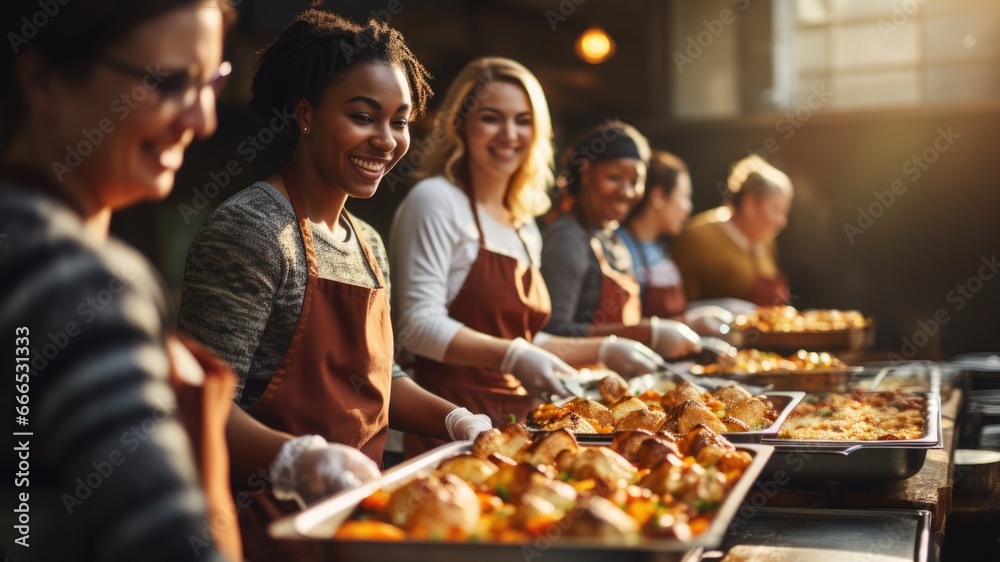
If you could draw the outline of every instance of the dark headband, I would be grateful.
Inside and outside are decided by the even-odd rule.
[[[617,128],[608,128],[597,132],[577,145],[578,162],[584,159],[594,162],[613,159],[626,158],[643,159],[638,146],[630,135],[624,130]]]

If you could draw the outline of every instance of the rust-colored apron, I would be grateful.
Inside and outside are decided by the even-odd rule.
[[[773,277],[766,276],[762,270],[758,256],[752,255],[754,267],[754,278],[749,301],[760,306],[776,306],[789,304],[790,291],[786,275],[780,271],[776,271]]]
[[[551,301],[539,269],[535,264],[527,265],[514,258],[488,250],[476,208],[474,196],[466,189],[479,235],[479,252],[462,287],[449,307],[449,316],[472,329],[492,336],[510,339],[520,337],[530,341],[547,324],[551,311]],[[488,414],[496,427],[509,423],[511,413],[520,421],[542,401],[529,394],[517,378],[496,369],[449,365],[418,356],[414,366],[414,380],[424,388],[472,412]],[[410,457],[441,445],[443,441],[407,433],[404,439],[405,455]]]
[[[655,286],[647,282],[647,287],[641,302],[642,316],[655,316],[665,318],[673,318],[683,315],[687,306],[687,300],[681,283],[664,286]],[[641,268],[649,272],[648,264],[645,259],[641,247],[641,242],[636,241],[632,256],[641,263],[634,264],[637,271]]]
[[[282,177],[299,223],[308,264],[308,274],[302,311],[292,339],[280,365],[260,399],[248,412],[269,427],[296,435],[318,434],[330,441],[350,445],[360,450],[380,465],[387,432],[393,346],[389,302],[383,275],[367,243],[346,212],[348,220],[378,281],[379,288],[360,287],[319,277],[318,266],[310,227],[297,177],[290,163],[282,171]],[[251,562],[308,561],[319,559],[318,552],[306,543],[272,540],[267,534],[267,525],[276,519],[300,510],[296,502],[276,500],[270,492],[252,492],[253,503],[239,512],[246,556]]]
[[[655,316],[665,318],[675,318],[684,314],[688,305],[682,284],[677,284],[663,287],[655,286],[648,286],[642,306],[642,313],[646,316]]]
[[[188,349],[203,369],[205,377],[200,385],[193,384],[180,374],[177,368],[179,361],[175,359],[169,345],[167,349],[171,357],[170,382],[177,399],[177,414],[191,441],[193,455],[200,477],[207,504],[208,522],[211,533],[197,539],[214,542],[219,550],[231,560],[235,562],[243,561],[239,529],[236,519],[236,510],[230,486],[230,470],[226,431],[236,379],[235,374],[224,364],[191,339],[180,334],[172,336]]]
[[[640,298],[640,287],[637,281],[629,274],[620,272],[611,267],[606,258],[601,244],[596,236],[592,236],[590,240],[591,248],[598,261],[602,275],[600,296],[598,306],[595,311],[594,320],[594,325],[621,324],[627,326],[631,326],[639,324],[642,318],[642,310]]]

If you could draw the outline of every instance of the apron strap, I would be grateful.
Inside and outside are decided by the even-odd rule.
[[[281,171],[281,176],[298,222],[306,255],[309,275],[319,277],[318,264],[315,252],[312,233],[304,201],[296,173],[293,165],[290,161]]]
[[[463,190],[469,202],[471,211],[475,221],[480,240],[479,244],[481,249],[486,249],[485,236],[481,224],[472,188],[463,182]],[[520,228],[515,226],[514,231],[522,245],[528,258],[529,267],[535,267],[535,261],[532,256],[530,250],[521,233]]]
[[[344,208],[343,214],[358,240],[368,264],[375,275],[380,288],[386,288],[386,283],[383,274],[366,239],[356,226],[351,214]]]

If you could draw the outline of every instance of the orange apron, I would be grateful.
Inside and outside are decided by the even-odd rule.
[[[590,240],[591,248],[598,261],[602,276],[599,302],[594,318],[594,325],[621,324],[627,326],[631,326],[639,324],[642,318],[642,313],[639,284],[631,275],[618,271],[611,267],[606,258],[601,244],[596,236],[592,236]]]
[[[176,338],[188,349],[204,370],[205,378],[200,386],[193,385],[182,377],[176,369],[176,361],[171,361],[170,382],[177,399],[177,414],[191,441],[193,454],[199,473],[207,504],[208,522],[211,535],[196,538],[214,542],[220,551],[233,561],[242,561],[239,528],[236,521],[236,510],[230,486],[230,474],[226,430],[236,378],[231,370],[190,338],[177,333]]]
[[[492,336],[510,339],[521,337],[528,341],[547,324],[551,311],[551,301],[539,268],[533,264],[529,266],[512,257],[488,250],[472,193],[466,190],[479,235],[479,252],[462,287],[449,307],[449,316],[472,329]],[[496,369],[450,365],[417,356],[414,366],[414,379],[422,387],[470,411],[489,415],[496,427],[508,424],[512,413],[521,422],[542,400],[529,395],[517,378]],[[407,458],[441,445],[443,441],[407,433],[404,439],[404,448]]]
[[[673,318],[683,315],[687,306],[687,300],[681,283],[667,286],[655,286],[647,282],[645,294],[642,298],[641,307],[643,316],[655,316],[665,318]],[[641,269],[645,271],[650,271],[641,248],[641,242],[637,240],[629,245],[630,252],[636,262],[634,266],[637,272]]]
[[[754,275],[753,284],[751,290],[750,301],[759,306],[772,306],[785,305],[789,304],[790,296],[790,291],[786,275],[778,270],[773,277],[768,277],[764,275],[758,262],[759,257],[752,255],[754,267]]]
[[[678,284],[664,287],[648,286],[642,306],[642,313],[646,316],[655,316],[665,318],[675,318],[684,314],[687,306],[687,301],[682,285]]]
[[[292,339],[281,363],[260,399],[248,412],[269,427],[295,435],[318,434],[332,442],[347,444],[360,450],[380,465],[387,434],[393,343],[388,295],[383,275],[359,229],[355,228],[350,216],[344,211],[379,285],[378,289],[361,287],[319,277],[318,266],[304,201],[293,166],[289,164],[281,171],[284,184],[298,220],[308,264],[308,274],[302,311]],[[275,519],[300,511],[296,502],[276,500],[270,492],[252,492],[253,502],[239,513],[245,551],[251,562],[307,561],[320,559],[318,551],[307,543],[274,540],[267,536],[267,525]]]

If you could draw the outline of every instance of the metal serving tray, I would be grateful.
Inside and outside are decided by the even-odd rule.
[[[874,342],[875,332],[875,321],[869,318],[864,328],[840,330],[788,332],[764,332],[754,328],[736,331],[739,335],[739,343],[741,348],[751,348],[782,353],[793,353],[800,349],[831,352],[860,351],[871,348]]]
[[[728,432],[721,434],[732,443],[760,443],[764,438],[771,437],[776,438],[779,427],[800,401],[805,397],[805,393],[800,391],[780,391],[778,392],[768,392],[764,394],[772,403],[779,413],[779,417],[769,427],[759,431],[739,432]],[[598,434],[575,433],[574,435],[581,444],[596,445],[609,445],[616,433]]]
[[[872,481],[901,480],[911,477],[922,468],[928,450],[942,448],[940,396],[935,393],[919,393],[926,398],[925,425],[924,435],[915,440],[872,441],[792,440],[766,436],[761,443],[774,445],[774,454],[762,473],[766,477],[786,477],[793,480]]]
[[[810,549],[822,549],[823,554],[829,553],[829,558],[809,558],[817,562],[828,560],[855,560],[928,562],[933,559],[933,548],[931,540],[931,512],[923,510],[860,510],[761,508],[745,519],[738,518],[731,524],[719,548],[702,554],[700,561],[705,562],[720,560],[731,548],[740,545],[753,545]]]
[[[856,377],[864,372],[864,367],[858,366],[839,368],[828,368],[805,370],[779,370],[764,372],[741,374],[720,374],[712,373],[712,377],[722,378],[736,382],[744,386],[753,385],[781,391],[798,390],[807,392],[848,391]]]
[[[673,562],[692,559],[691,551],[720,544],[728,526],[771,455],[772,446],[740,443],[737,448],[752,454],[753,460],[720,507],[710,527],[692,541],[645,539],[634,545],[612,546],[587,538],[538,537],[530,543],[406,541],[394,542],[347,540],[332,538],[337,528],[351,515],[362,500],[380,488],[394,489],[413,478],[431,471],[445,459],[471,451],[472,442],[460,441],[444,445],[390,469],[378,480],[327,498],[297,514],[276,521],[268,528],[271,536],[281,539],[315,541],[323,541],[324,553],[330,560],[367,562],[375,560],[399,560],[437,562],[447,560],[483,562],[506,562],[512,560],[530,560],[538,556],[542,562],[574,562],[607,561],[611,555],[617,561],[654,561]]]

